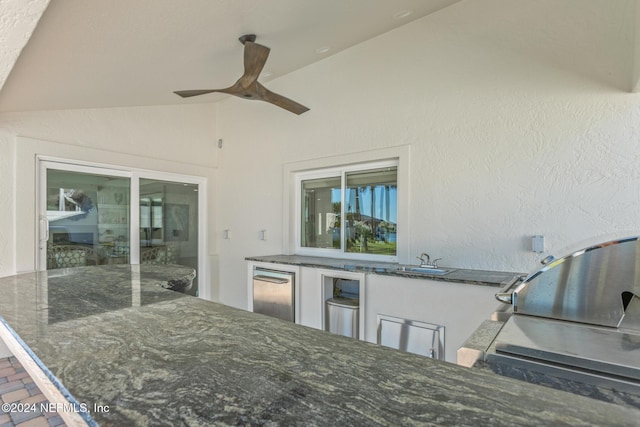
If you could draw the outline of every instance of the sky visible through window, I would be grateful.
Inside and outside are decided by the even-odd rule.
[[[360,213],[377,219],[386,221],[395,224],[397,223],[397,186],[384,186],[380,185],[374,187],[368,186],[359,188],[360,208]],[[347,190],[348,197],[346,202],[345,212],[355,212],[356,200],[356,192]],[[332,189],[332,203],[340,203],[340,194],[341,192],[339,188]],[[376,205],[372,208],[372,203]]]

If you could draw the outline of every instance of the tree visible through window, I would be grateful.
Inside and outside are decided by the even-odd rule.
[[[299,175],[301,193],[299,211],[301,216],[300,227],[300,248],[330,249],[339,253],[355,253],[388,256],[397,256],[397,206],[397,161],[372,163],[367,166],[359,165]]]
[[[382,255],[396,255],[397,197],[397,166],[388,168],[346,173],[345,212],[346,252],[366,253]]]

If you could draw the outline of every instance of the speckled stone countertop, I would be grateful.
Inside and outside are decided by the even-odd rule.
[[[443,275],[408,272],[401,269],[404,265],[396,263],[349,260],[344,259],[293,255],[270,255],[268,256],[253,256],[244,258],[249,261],[294,265],[305,267],[321,268],[396,276],[418,279],[426,279],[489,286],[503,287],[519,279],[524,273],[519,273],[495,271],[455,268],[445,267],[453,271]]]
[[[0,314],[3,321],[77,401],[93,408],[94,404],[109,408],[108,412],[89,412],[94,421],[104,426],[159,425],[282,425],[376,425],[389,426],[408,425],[505,426],[530,425],[637,426],[640,411],[521,382],[489,373],[386,348],[229,307],[166,289],[161,280],[137,273],[134,265],[73,268],[57,272],[30,273],[0,279]]]

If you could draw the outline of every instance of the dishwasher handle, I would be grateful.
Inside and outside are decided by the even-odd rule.
[[[262,275],[254,275],[253,277],[254,281],[257,280],[271,283],[280,284],[284,284],[289,282],[289,279],[283,278],[279,278],[270,276]]]

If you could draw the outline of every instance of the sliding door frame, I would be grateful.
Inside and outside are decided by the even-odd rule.
[[[36,269],[42,271],[47,269],[46,245],[48,230],[48,225],[46,221],[47,193],[47,170],[50,169],[126,178],[130,178],[130,226],[129,230],[130,258],[130,264],[140,264],[140,235],[139,231],[140,221],[139,192],[140,179],[148,179],[198,185],[198,191],[198,296],[204,299],[211,299],[211,291],[209,285],[207,263],[207,195],[207,179],[202,177],[113,165],[89,162],[79,160],[37,155],[36,160],[37,185],[36,194],[36,208],[38,215],[36,235]]]

